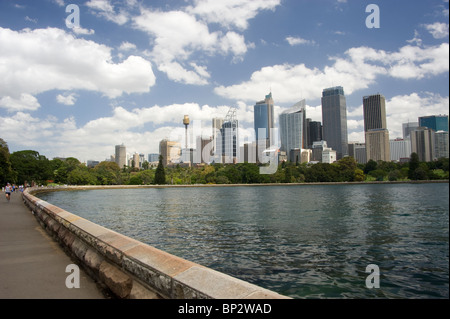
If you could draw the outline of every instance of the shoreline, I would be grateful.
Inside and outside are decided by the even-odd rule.
[[[56,186],[32,187],[32,192],[37,193],[41,191],[75,190],[104,189],[128,189],[151,188],[173,188],[218,187],[251,187],[258,186],[256,187],[273,186],[307,186],[330,185],[361,185],[394,184],[420,184],[443,183],[449,183],[449,180],[421,180],[419,181],[373,181],[351,182],[323,182],[301,183],[265,183],[243,184],[185,184],[173,185],[169,184],[161,185],[72,185]]]

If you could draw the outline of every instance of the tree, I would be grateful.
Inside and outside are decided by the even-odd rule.
[[[163,158],[161,154],[159,157],[159,161],[155,174],[155,181],[154,179],[155,184],[166,184],[165,170],[162,162]]]
[[[12,169],[16,171],[17,175],[16,183],[22,184],[26,182],[30,183],[34,181],[38,183],[47,183],[45,182],[53,176],[50,161],[44,156],[35,151],[29,150],[25,150],[12,153],[10,157]]]
[[[14,179],[11,163],[9,149],[7,144],[4,140],[0,138],[0,181],[1,185],[5,185],[8,182],[12,182]]]
[[[417,168],[418,168],[420,163],[419,161],[419,157],[417,153],[413,152],[411,155],[409,163],[408,178],[413,180],[416,179],[415,172]]]

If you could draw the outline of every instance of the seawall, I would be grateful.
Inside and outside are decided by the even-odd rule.
[[[63,248],[76,261],[77,265],[84,268],[92,277],[109,290],[118,298],[143,299],[149,298],[174,299],[287,299],[287,297],[203,266],[183,259],[98,225],[40,199],[34,195],[41,191],[53,190],[92,189],[104,187],[66,187],[57,189],[35,188],[26,189],[23,194],[23,201],[31,210],[41,225]]]

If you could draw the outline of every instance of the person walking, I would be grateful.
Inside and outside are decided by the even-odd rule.
[[[8,203],[10,200],[12,189],[10,183],[6,183],[8,184],[5,187],[5,195],[7,199]]]

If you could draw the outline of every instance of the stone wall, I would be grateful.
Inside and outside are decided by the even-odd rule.
[[[142,299],[146,298],[179,299],[203,299],[207,298],[228,299],[273,299],[288,298],[279,294],[175,256],[133,239],[98,225],[46,202],[34,196],[36,189],[26,189],[23,194],[24,203],[29,207],[43,228],[76,260],[78,265],[83,268],[96,280],[104,286],[118,298],[129,298]]]

